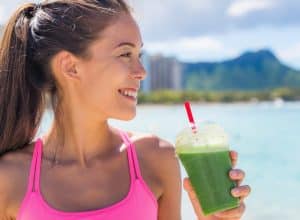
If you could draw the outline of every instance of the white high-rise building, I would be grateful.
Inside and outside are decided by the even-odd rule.
[[[144,53],[142,57],[142,63],[144,67],[146,72],[147,72],[147,76],[146,77],[141,83],[141,91],[146,92],[146,93],[151,91],[151,72],[150,65],[151,60],[150,60],[151,58],[149,54],[147,54],[144,50]]]
[[[180,62],[174,57],[165,57],[161,55],[156,55],[151,57],[150,65],[151,85],[151,90],[167,89],[180,90],[182,89],[182,66]]]

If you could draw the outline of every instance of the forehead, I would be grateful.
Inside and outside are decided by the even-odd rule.
[[[113,49],[117,47],[120,43],[125,42],[129,42],[136,45],[140,47],[142,43],[142,39],[141,35],[140,30],[136,22],[131,15],[123,14],[121,14],[115,21],[104,30],[101,33],[99,37],[99,41],[98,42],[109,49]]]

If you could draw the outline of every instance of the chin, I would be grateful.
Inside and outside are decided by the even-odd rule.
[[[122,112],[122,114],[120,114],[116,117],[115,118],[119,120],[128,121],[132,120],[134,119],[136,115],[136,111],[135,110],[133,111],[128,112],[126,111],[127,112]]]

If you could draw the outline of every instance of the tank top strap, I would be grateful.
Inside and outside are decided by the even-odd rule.
[[[127,147],[127,150],[130,167],[130,171],[135,179],[142,179],[139,165],[135,148],[134,144],[133,144],[128,135],[125,131],[119,130],[121,136],[123,140]]]
[[[30,171],[29,178],[28,191],[31,192],[37,192],[39,189],[39,179],[40,171],[41,159],[41,155],[42,141],[40,138],[36,140],[34,147],[33,157],[32,158]]]

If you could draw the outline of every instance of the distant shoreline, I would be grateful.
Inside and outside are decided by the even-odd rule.
[[[252,101],[246,102],[232,102],[228,103],[224,102],[191,102],[192,105],[211,106],[220,106],[218,105],[226,106],[226,105],[230,106],[234,105],[238,106],[238,105],[242,106],[246,106],[265,105],[273,105],[280,106],[288,104],[299,104],[300,106],[300,100],[296,100],[294,101],[285,101],[281,104],[276,104],[276,102],[272,101],[268,101],[250,102]],[[143,107],[150,107],[169,106],[179,106],[183,105],[183,101],[182,103],[177,103],[173,104],[167,103],[166,104],[162,103],[139,103],[138,106]]]
[[[279,105],[281,102],[292,101],[300,101],[300,88],[278,88],[276,89],[260,91],[183,91],[165,90],[155,91],[148,93],[140,93],[138,98],[139,104],[180,104],[185,101],[189,101],[195,103],[203,104],[208,103],[250,103],[271,102],[275,102]]]

